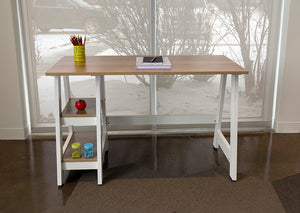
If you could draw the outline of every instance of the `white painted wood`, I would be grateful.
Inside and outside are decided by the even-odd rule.
[[[98,169],[98,163],[95,161],[87,161],[85,162],[63,162],[62,164],[62,168],[65,170],[87,170]]]
[[[69,76],[63,76],[64,87],[65,99],[65,100],[67,104],[70,98],[71,98],[70,95],[70,89]]]
[[[64,154],[66,150],[73,135],[73,126],[72,125],[68,127],[69,131],[68,137],[67,138],[63,145],[63,149],[62,154]]]
[[[151,134],[156,133],[156,125],[159,124],[163,125],[182,124],[200,124],[210,122],[215,123],[214,146],[216,149],[220,145],[221,149],[229,161],[230,165],[230,176],[233,181],[237,181],[237,147],[238,97],[238,75],[232,75],[231,96],[230,142],[230,145],[221,131],[222,112],[223,110],[227,74],[221,76],[219,92],[218,114],[216,119],[216,115],[177,115],[171,116],[157,115],[156,78],[154,81],[156,86],[151,88],[151,115],[131,116],[106,116],[105,101],[105,85],[104,76],[95,76],[96,84],[96,117],[68,118],[61,118],[61,77],[57,76],[55,78],[55,101],[56,135],[57,167],[57,181],[59,186],[63,184],[62,175],[62,170],[97,169],[98,185],[102,185],[103,179],[103,170],[102,166],[104,159],[104,152],[108,149],[107,136],[107,124],[112,125],[150,125],[154,126]],[[69,134],[65,143],[62,147],[62,124],[71,124],[81,126],[84,124],[89,125],[96,124],[97,140],[97,161],[91,162],[66,162],[62,163],[62,153],[66,151],[67,146],[70,141],[73,134],[73,126],[69,126]],[[153,147],[156,156],[156,144],[157,136],[155,136]],[[157,159],[154,155],[154,168],[157,169]]]
[[[213,136],[218,137],[218,142],[221,148],[221,149],[225,155],[228,160],[230,159],[230,145],[226,139],[221,131],[222,130],[218,130],[216,135]]]
[[[101,84],[101,89],[100,93],[101,99],[101,109],[102,107],[101,111],[103,122],[103,126],[106,132],[106,104],[105,89],[105,80],[104,76],[100,76]]]
[[[62,157],[62,135],[60,118],[61,110],[61,77],[59,76],[55,76],[54,79],[54,86],[55,92],[54,90],[55,98],[55,116],[56,136],[56,154],[57,174],[57,185],[60,186],[62,185],[62,167],[61,163]]]
[[[218,146],[218,137],[216,137],[219,130],[221,130],[222,116],[223,112],[224,100],[226,85],[227,75],[225,74],[226,75],[221,75],[221,77],[219,89],[219,95],[218,99],[217,114],[216,123],[214,133],[213,145],[217,150]]]
[[[103,134],[102,141],[103,145],[102,146],[103,152],[104,154],[106,150],[107,152],[109,148],[108,137],[107,124],[106,126],[107,122],[106,119],[108,118],[105,116],[102,117],[105,118],[105,121],[103,121],[104,125],[103,126]],[[105,157],[103,154],[103,159],[104,161],[104,157]],[[103,107],[103,103],[102,101],[102,105]]]
[[[106,105],[105,88],[105,78],[104,76],[100,76],[101,83],[100,87],[101,86],[100,94],[101,98],[101,110],[102,128],[102,135],[103,133],[102,142],[102,150],[104,150],[103,153],[108,150],[107,133],[107,122],[106,109]],[[102,158],[104,162],[104,153],[102,157]]]
[[[95,126],[97,121],[96,117],[65,117],[61,118],[61,125],[65,125],[82,126]]]
[[[215,119],[216,115],[212,115],[206,114],[208,115],[147,115],[125,116],[107,116],[108,125],[166,125],[171,124],[169,125],[176,124],[200,124],[215,123]]]
[[[230,176],[233,181],[237,181],[237,149],[238,131],[237,133],[238,125],[238,79],[239,75],[232,75],[231,84],[231,111],[230,130],[230,160],[229,158],[230,164]]]
[[[102,130],[101,111],[101,76],[95,76],[96,82],[96,114],[97,124],[96,128],[97,136],[97,171],[98,181],[98,185],[102,185],[102,178],[103,180],[102,173],[102,133],[101,128]]]

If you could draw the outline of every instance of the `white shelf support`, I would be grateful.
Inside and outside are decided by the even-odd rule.
[[[158,125],[187,124],[205,124],[210,123],[214,124],[215,122],[216,115],[214,114],[204,114],[202,115],[146,115],[122,116],[124,115],[118,116],[107,116],[107,120],[110,126],[111,125],[151,125],[153,126]]]
[[[229,158],[230,166],[230,176],[233,182],[237,180],[237,148],[238,132],[237,134],[238,126],[238,79],[239,75],[232,75],[231,82],[231,111],[230,130],[230,160]]]
[[[56,152],[57,172],[57,184],[58,186],[62,186],[63,182],[62,167],[62,133],[60,116],[61,110],[61,77],[59,76],[55,76],[54,79],[54,86],[55,92],[54,90],[55,98],[55,115],[56,135]]]
[[[213,147],[217,149],[220,145],[221,149],[224,153],[228,160],[230,165],[229,172],[232,181],[237,181],[237,157],[238,127],[238,79],[239,75],[233,74],[231,76],[231,105],[230,128],[230,143],[228,143],[221,130],[221,125],[223,108],[224,104],[224,99],[226,87],[226,81],[227,75],[222,75],[220,85],[219,92],[218,111],[216,123],[215,127],[213,143]]]
[[[218,129],[217,133],[218,134],[214,136],[217,137],[215,136],[219,137],[218,140],[218,142],[223,152],[228,160],[230,159],[230,145],[226,139],[220,129],[219,131]]]
[[[73,127],[71,124],[68,128],[69,132],[68,136],[66,140],[63,145],[63,152],[62,153],[64,154],[66,150],[73,135]]]
[[[65,97],[66,103],[68,102],[71,97],[70,94],[70,89],[69,76],[63,76],[64,88]]]
[[[106,105],[105,88],[105,80],[104,76],[100,76],[100,81],[101,81],[100,85],[101,87],[100,92],[101,106],[101,110],[102,128],[102,133],[103,137],[102,142],[102,150],[104,150],[104,152],[108,150],[107,133],[107,122],[106,109]],[[104,156],[102,156],[103,158],[104,160]]]
[[[96,161],[92,161],[88,162],[63,162],[62,166],[64,170],[90,170],[97,169],[98,165]]]
[[[95,76],[96,82],[96,119],[97,123],[96,127],[97,137],[97,169],[98,185],[102,185],[103,178],[102,169],[102,131],[101,106],[101,91],[102,87],[104,87],[101,76]]]
[[[218,141],[219,138],[217,137],[219,129],[220,130],[221,130],[222,116],[223,112],[224,100],[226,85],[227,75],[225,74],[223,75],[221,75],[219,91],[218,103],[217,114],[216,123],[214,133],[213,146],[216,150],[219,146]]]

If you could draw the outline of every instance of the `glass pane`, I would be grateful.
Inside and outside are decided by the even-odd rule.
[[[233,0],[224,1],[218,0],[187,0],[183,1],[177,0],[157,0],[157,7],[158,22],[157,29],[157,46],[158,54],[185,55],[225,55],[242,66],[249,70],[249,75],[244,76],[240,76],[239,87],[240,91],[239,96],[239,116],[245,118],[261,118],[263,108],[265,93],[265,82],[267,74],[267,54],[270,28],[272,1],[268,0],[247,0],[243,1]],[[190,76],[170,76],[158,77],[158,114],[173,114],[177,113],[190,114],[197,114],[203,112],[209,113],[216,111],[217,102],[218,88],[220,77],[216,76],[203,75],[203,76],[192,75]],[[224,110],[224,117],[228,117],[230,112],[229,103],[230,90],[226,94]],[[227,82],[230,87],[230,78]]]
[[[261,118],[263,112],[264,98],[270,94],[265,94],[265,81],[269,74],[267,68],[269,33],[271,24],[272,0],[247,0],[243,1],[233,0],[157,0],[157,54],[186,55],[217,54],[224,54],[250,71],[249,75],[240,77],[239,116],[247,119],[252,118]],[[32,41],[34,49],[35,70],[33,75],[35,80],[37,89],[35,95],[37,105],[36,117],[38,122],[53,122],[53,80],[49,77],[45,77],[44,73],[63,56],[68,55],[73,56],[73,48],[69,40],[70,35],[78,34],[87,36],[86,55],[150,55],[150,0],[32,0],[28,0],[29,18],[32,28]],[[158,87],[158,114],[196,114],[204,112],[215,112],[217,100],[219,81],[219,76],[159,76],[157,81]],[[106,76],[106,89],[108,114],[149,114],[149,76]],[[78,98],[95,96],[95,86],[93,77],[71,77],[71,95]],[[230,90],[226,97],[224,117],[228,117]],[[227,83],[230,87],[230,78]]]
[[[124,55],[149,54],[149,43],[150,28],[149,24],[150,16],[149,0],[133,0],[135,1],[116,0],[27,0],[27,4],[29,16],[29,21],[32,26],[32,42],[34,50],[34,60],[35,65],[34,76],[36,84],[36,91],[35,98],[37,101],[36,122],[54,122],[54,113],[53,102],[54,98],[52,77],[47,77],[44,75],[46,71],[64,56],[73,56],[73,47],[69,39],[71,35],[77,35],[86,36],[86,56],[103,55]],[[106,76],[106,93],[108,114],[147,114],[149,111],[148,88],[149,78],[144,76]],[[95,82],[93,77],[83,76],[85,77],[70,77],[71,91],[71,97],[79,98],[90,97],[95,97]]]
[[[150,55],[150,1],[146,0],[106,0],[104,5],[101,2],[101,6],[111,18],[112,23],[118,23],[114,29],[108,31],[102,35],[102,40],[105,45],[109,47],[109,51],[113,51],[117,55]],[[107,89],[106,88],[107,97],[107,106],[108,114],[121,115],[149,114],[149,109],[150,105],[149,100],[149,76],[140,75],[138,76],[119,76],[118,79],[113,76],[105,76],[105,79],[111,79],[106,83]]]

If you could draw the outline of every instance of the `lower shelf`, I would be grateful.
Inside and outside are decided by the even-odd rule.
[[[96,136],[96,132],[74,132],[72,137],[64,154],[62,160],[62,162],[93,162],[97,161],[97,154],[96,150],[97,150]],[[79,158],[72,158],[72,143],[76,143],[74,142],[79,142],[81,145],[81,157]],[[84,144],[87,143],[93,143],[93,158],[84,158]]]
[[[98,162],[96,161],[82,161],[80,162],[62,162],[62,170],[89,170],[98,169]]]

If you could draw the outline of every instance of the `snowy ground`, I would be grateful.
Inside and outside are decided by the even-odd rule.
[[[217,105],[217,97],[219,85],[219,78],[215,78],[212,82],[199,82],[187,79],[178,80],[171,89],[158,88],[158,114],[188,114],[215,113]],[[62,57],[66,55],[73,55],[73,49],[69,42],[69,33],[58,32],[60,33],[51,32],[50,34],[36,34],[36,46],[40,59],[37,65],[38,72],[37,79],[40,108],[40,120],[44,122],[54,121],[53,116],[54,112],[53,101],[54,99],[53,78],[43,75],[47,70]],[[126,76],[126,80],[123,76],[106,76],[106,93],[108,114],[113,115],[126,115],[149,114],[149,89],[143,85],[133,76]],[[71,92],[73,97],[95,97],[95,83],[93,77],[71,77]],[[239,99],[239,116],[243,118],[261,117],[263,101],[259,100],[252,102],[241,93]],[[115,55],[114,51],[107,48],[103,43],[91,43],[87,42],[86,55]],[[229,117],[229,104],[230,92],[227,91],[224,110],[224,117]],[[240,89],[243,90],[244,86],[243,78],[240,81]],[[228,79],[228,84],[230,87],[230,79]]]

